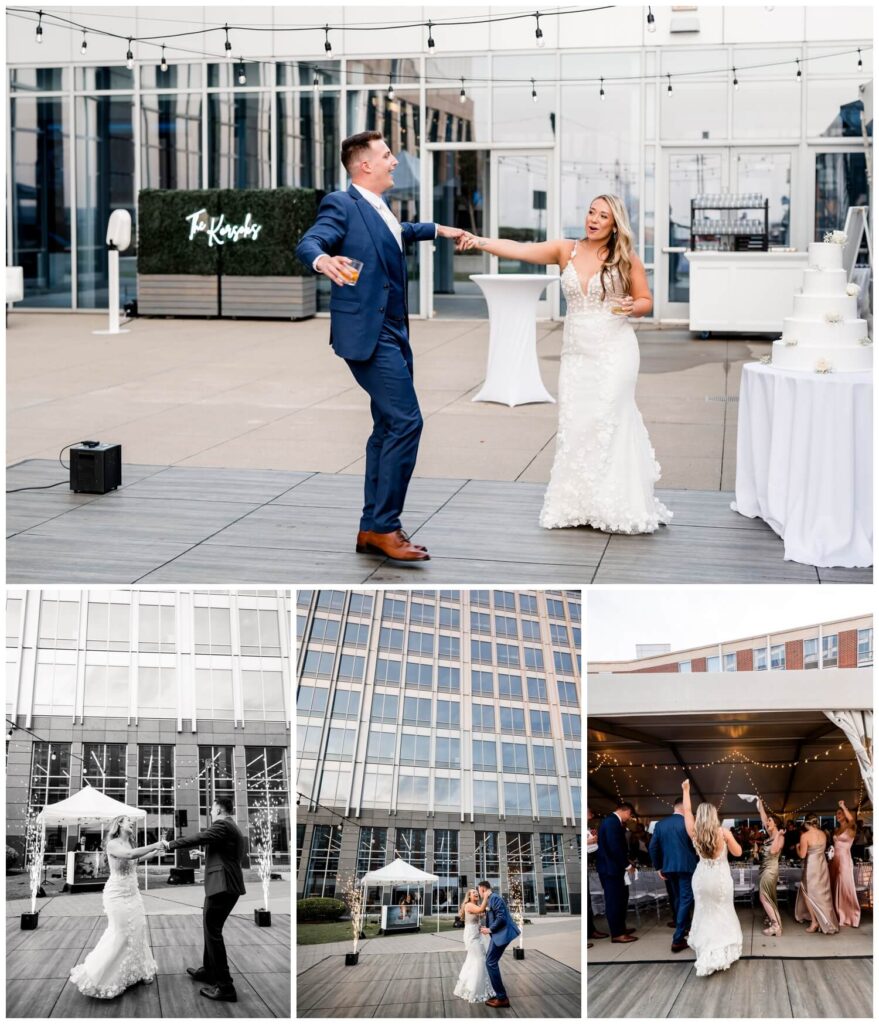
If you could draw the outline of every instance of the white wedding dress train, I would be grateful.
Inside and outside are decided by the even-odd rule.
[[[722,853],[712,860],[701,857],[692,878],[692,887],[694,898],[694,912],[687,944],[696,952],[696,975],[702,977],[728,968],[741,957],[743,938],[740,924],[734,907],[734,886],[727,855],[727,848],[725,844]]]
[[[670,522],[672,514],[654,495],[654,485],[660,476],[660,469],[634,397],[640,362],[636,334],[627,319],[610,312],[621,291],[617,276],[603,299],[599,272],[595,272],[584,291],[573,260],[577,248],[576,243],[560,280],[567,304],[558,388],[559,420],[554,460],[539,523],[547,529],[587,525],[605,532],[630,534],[649,533]]]
[[[136,861],[108,856],[110,876],[103,890],[103,905],[108,925],[97,945],[87,956],[83,963],[71,968],[70,979],[83,995],[101,999],[112,999],[139,980],[152,981],[158,969],[148,942],[145,913],[137,878]]]
[[[454,995],[471,1003],[484,1002],[496,994],[489,979],[485,963],[490,938],[480,934],[478,923],[471,919],[476,915],[467,915],[463,939],[466,951],[466,957],[458,978],[454,991]]]

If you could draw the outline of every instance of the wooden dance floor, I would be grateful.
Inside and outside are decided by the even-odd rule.
[[[297,1018],[336,1017],[456,1018],[460,1017],[501,1018],[581,1017],[581,974],[535,950],[527,949],[525,960],[516,961],[509,952],[501,962],[501,971],[511,1004],[510,1009],[493,1009],[481,1004],[468,1004],[453,994],[463,959],[461,951],[362,955],[356,967],[346,967],[340,955],[328,957],[297,975]]]
[[[193,914],[151,915],[147,917],[151,947],[158,966],[158,976],[153,984],[134,986],[112,1001],[86,998],[67,980],[71,967],[83,961],[107,927],[103,916],[71,917],[41,917],[37,931],[21,931],[18,917],[7,917],[6,992],[6,1014],[8,1018],[186,1018],[205,1017],[265,1018],[290,1017],[291,917],[273,912],[271,928],[258,928],[247,917],[231,915],[223,930],[238,997],[238,1003],[215,1003],[199,995],[200,986],[187,976],[184,967],[201,964],[203,947],[202,916]]]

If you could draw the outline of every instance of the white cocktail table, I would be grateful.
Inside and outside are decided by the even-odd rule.
[[[481,288],[488,306],[490,326],[489,348],[485,381],[473,401],[494,402],[511,406],[555,401],[542,383],[536,349],[536,307],[541,295],[548,285],[559,282],[559,275],[521,274],[474,274],[469,277]]]

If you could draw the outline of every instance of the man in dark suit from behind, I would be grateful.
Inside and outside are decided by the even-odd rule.
[[[245,894],[244,881],[240,863],[245,851],[245,839],[234,819],[232,799],[224,796],[214,798],[211,810],[212,823],[209,828],[192,836],[179,838],[166,843],[167,849],[171,850],[205,846],[206,852],[205,864],[203,921],[204,941],[203,965],[199,968],[188,967],[187,972],[193,980],[208,983],[199,993],[212,1000],[236,1002],[237,996],[229,969],[223,934],[223,928],[239,897]]]
[[[605,908],[612,942],[634,942],[638,938],[630,933],[635,929],[627,929],[625,924],[628,899],[628,889],[625,882],[626,871],[634,873],[634,868],[630,861],[625,823],[631,819],[635,812],[632,803],[622,802],[615,811],[604,819],[599,827],[596,865],[605,895]]]
[[[666,883],[674,920],[668,924],[675,927],[671,948],[675,953],[687,948],[686,936],[694,903],[692,888],[692,876],[699,861],[686,829],[683,811],[683,800],[680,796],[675,802],[673,815],[656,823],[649,849],[651,859],[660,876]]]

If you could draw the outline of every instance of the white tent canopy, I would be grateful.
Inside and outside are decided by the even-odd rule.
[[[393,862],[380,869],[368,872],[361,880],[361,886],[377,886],[397,884],[410,884],[419,885],[438,882],[438,876],[423,871],[400,858],[396,858]]]
[[[439,882],[438,876],[423,871],[398,857],[391,863],[380,869],[368,872],[364,875],[360,882],[362,888],[369,886],[402,885],[417,885],[422,886]],[[437,931],[439,931],[439,915],[437,911]]]
[[[47,827],[63,825],[94,825],[109,821],[119,816],[124,815],[145,821],[147,812],[141,809],[129,806],[106,795],[86,784],[80,791],[65,800],[46,806],[37,817],[37,823]]]

